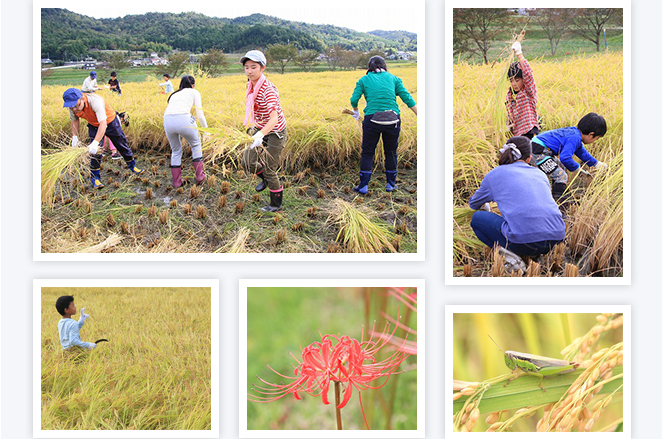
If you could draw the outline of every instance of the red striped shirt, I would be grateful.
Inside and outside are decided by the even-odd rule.
[[[509,119],[513,126],[512,131],[514,135],[518,136],[528,133],[534,126],[539,127],[536,107],[537,105],[537,91],[532,70],[527,61],[524,60],[519,62],[523,75],[524,88],[514,95],[512,93],[510,88],[508,89],[506,103],[509,115]]]
[[[254,109],[253,107],[255,121],[258,128],[261,129],[266,125],[272,112],[276,111],[278,115],[278,121],[272,132],[285,130],[286,126],[286,121],[281,107],[279,93],[277,87],[272,83],[266,79],[260,89],[257,93],[254,102]]]

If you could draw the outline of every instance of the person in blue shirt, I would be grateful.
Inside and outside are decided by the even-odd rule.
[[[489,247],[500,246],[500,250],[507,258],[507,263],[518,269],[525,270],[525,265],[520,256],[536,256],[547,253],[557,244],[565,238],[566,226],[558,206],[552,197],[548,178],[536,168],[530,165],[532,147],[529,138],[522,136],[516,136],[509,139],[500,150],[499,166],[489,171],[483,179],[479,188],[469,200],[469,207],[476,210],[471,220],[471,226],[478,239]],[[492,201],[496,202],[502,216],[490,212],[486,204]]]
[[[58,324],[58,328],[62,350],[67,351],[74,347],[85,349],[95,349],[96,343],[84,342],[81,340],[79,332],[89,315],[85,314],[83,306],[81,313],[81,317],[77,322],[70,317],[75,315],[77,311],[73,296],[61,296],[56,301],[55,307],[62,318]]]
[[[577,127],[561,128],[544,132],[537,135],[532,139],[532,164],[538,167],[552,179],[552,193],[555,200],[559,200],[566,189],[569,175],[566,171],[574,172],[582,168],[573,158],[574,154],[588,166],[600,169],[608,168],[606,164],[597,160],[582,146],[591,144],[606,134],[607,128],[605,118],[595,113],[588,113],[579,120]]]
[[[163,86],[167,87],[163,90],[162,89],[162,94],[167,94],[172,93],[174,92],[174,88],[172,83],[170,79],[170,75],[168,74],[164,74],[163,77],[164,81],[163,83],[159,83],[159,86]]]
[[[387,71],[386,61],[381,56],[374,56],[369,59],[367,74],[358,80],[350,100],[353,111],[352,116],[358,121],[360,117],[358,106],[360,98],[364,96],[366,103],[362,125],[362,149],[360,165],[360,183],[353,189],[364,196],[368,191],[368,185],[372,174],[375,151],[381,136],[382,137],[385,159],[386,191],[390,192],[396,190],[397,164],[397,153],[398,143],[401,127],[400,112],[397,100],[397,96],[405,103],[410,110],[417,114],[417,104],[403,85],[402,80]]]

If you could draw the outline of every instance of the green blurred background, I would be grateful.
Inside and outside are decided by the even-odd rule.
[[[496,345],[490,340],[489,335],[506,351],[510,350],[558,359],[565,359],[560,352],[575,339],[586,334],[597,322],[596,317],[599,313],[576,313],[564,314],[568,317],[569,341],[565,336],[565,326],[562,322],[562,313],[454,313],[453,318],[453,379],[463,381],[478,382],[512,372],[505,364],[504,355]],[[601,415],[596,425],[606,425],[623,416],[621,393],[618,393],[606,412]],[[623,341],[623,327],[603,333],[591,353]],[[540,419],[542,410],[533,417],[516,422],[514,431],[535,431],[536,422]],[[486,415],[482,413],[478,424],[474,431],[485,431],[489,427],[485,422]]]
[[[376,320],[376,332],[385,328],[381,311],[395,318],[400,313],[409,328],[417,330],[416,313],[410,311],[394,298],[387,295],[388,288],[275,288],[247,288],[247,392],[250,392],[257,375],[269,382],[280,383],[284,380],[268,369],[267,365],[290,377],[296,364],[290,352],[301,361],[301,349],[322,338],[320,334],[347,335],[361,341],[363,324],[371,327]],[[370,429],[417,429],[416,355],[412,355],[399,367],[406,372],[391,377],[383,389],[362,391],[362,401]],[[248,430],[277,429],[291,430],[312,429],[337,429],[332,386],[330,386],[329,405],[323,404],[321,398],[301,392],[302,401],[289,395],[275,402],[265,403],[247,402],[247,426]],[[365,429],[357,391],[353,388],[353,395],[342,411],[344,429]],[[395,335],[404,337],[404,331],[399,329]]]

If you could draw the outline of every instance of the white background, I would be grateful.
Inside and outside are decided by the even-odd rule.
[[[32,278],[220,278],[221,352],[220,387],[227,397],[221,397],[221,438],[238,438],[237,384],[238,326],[238,280],[242,278],[426,278],[427,388],[426,400],[427,438],[443,438],[444,304],[630,304],[633,321],[632,330],[633,355],[632,432],[634,438],[661,437],[662,345],[662,258],[661,136],[661,40],[661,3],[644,0],[633,0],[632,5],[632,279],[632,286],[444,286],[443,265],[444,234],[443,162],[444,140],[444,55],[444,5],[442,1],[426,1],[426,95],[427,99],[426,132],[426,262],[139,262],[32,262],[32,177],[30,173],[33,151],[39,147],[39,139],[32,139],[32,67],[32,3],[2,0],[1,19],[1,55],[0,92],[2,97],[1,118],[1,288],[2,294],[1,319],[1,437],[15,439],[32,438],[32,419],[31,376],[32,352]]]

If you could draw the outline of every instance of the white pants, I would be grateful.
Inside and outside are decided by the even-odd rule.
[[[164,115],[164,128],[172,151],[171,158],[171,166],[181,166],[182,152],[182,148],[180,136],[187,140],[192,150],[192,158],[194,159],[202,157],[202,153],[201,142],[195,118],[189,114]]]

